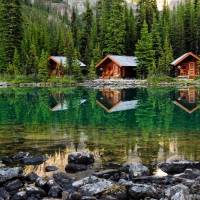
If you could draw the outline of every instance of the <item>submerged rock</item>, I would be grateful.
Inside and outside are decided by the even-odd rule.
[[[41,164],[46,161],[48,160],[48,158],[41,156],[32,156],[30,157],[25,157],[21,159],[21,162],[27,165],[34,165]]]
[[[45,168],[46,172],[54,171],[58,170],[58,168],[54,166],[48,166]]]
[[[70,171],[75,173],[76,172],[80,171],[84,171],[92,167],[90,166],[89,166],[81,164],[68,163],[65,168],[66,171]]]
[[[14,164],[13,160],[6,156],[2,158],[2,162],[5,164]]]

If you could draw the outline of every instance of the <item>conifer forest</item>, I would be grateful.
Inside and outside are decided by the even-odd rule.
[[[82,81],[78,75],[80,75],[80,69],[77,65],[77,59],[86,64],[88,71],[87,78],[91,79],[96,77],[95,66],[102,58],[109,54],[118,55],[122,55],[137,56],[138,62],[137,71],[146,71],[149,76],[170,76],[171,62],[183,54],[189,52],[200,55],[200,1],[187,0],[183,3],[180,3],[171,10],[165,1],[162,10],[158,10],[156,0],[138,0],[137,9],[134,9],[123,0],[98,0],[95,6],[91,6],[88,0],[86,1],[84,13],[79,14],[77,7],[71,7],[65,2],[57,0],[52,1],[40,0],[0,0],[0,75],[8,78],[15,79],[22,77],[31,79],[37,81],[47,81],[49,78],[49,64],[48,60],[49,56],[63,56],[67,57],[65,72],[66,79],[71,77],[78,81]],[[63,9],[58,9],[52,5],[52,2],[57,3],[62,3]]]

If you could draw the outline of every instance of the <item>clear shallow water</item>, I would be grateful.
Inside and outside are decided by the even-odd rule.
[[[157,172],[157,164],[165,160],[183,159],[200,160],[200,134],[199,130],[200,126],[199,92],[199,88],[184,88],[180,89],[174,88],[138,88],[122,90],[113,90],[107,89],[97,90],[71,87],[69,88],[4,88],[0,89],[0,159],[4,156],[8,156],[12,157],[20,151],[27,151],[32,155],[42,155],[46,156],[50,159],[43,164],[38,166],[24,166],[26,173],[33,170],[40,175],[45,173],[45,166],[52,165],[59,167],[59,171],[63,171],[67,163],[68,154],[75,151],[80,151],[87,150],[92,151],[95,155],[96,160],[92,170],[104,168],[108,162],[116,162],[120,164],[138,161],[150,168],[152,174]],[[77,177],[80,178],[92,172],[90,170],[84,173],[78,173]]]

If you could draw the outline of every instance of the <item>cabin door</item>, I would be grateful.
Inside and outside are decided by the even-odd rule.
[[[195,74],[194,62],[190,62],[189,65],[189,76],[194,76]]]

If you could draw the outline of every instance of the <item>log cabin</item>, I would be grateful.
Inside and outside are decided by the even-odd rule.
[[[66,66],[67,58],[63,56],[50,56],[48,60],[49,60],[50,64],[50,75],[55,75],[60,76],[64,75],[64,69]],[[85,64],[80,61],[79,62],[80,66],[82,70],[82,74],[85,75],[87,73],[86,66]]]
[[[196,62],[200,60],[200,58],[199,57],[191,52],[189,52],[184,54],[172,62],[171,65],[172,65],[174,69],[173,70],[175,73],[175,77],[184,78],[193,79],[197,76],[199,75],[199,69],[198,62]]]
[[[136,108],[138,102],[139,101],[135,100],[136,95],[134,91],[136,90],[126,89],[114,90],[108,89],[104,89],[100,91],[99,91],[97,95],[96,102],[98,104],[105,110],[109,113],[117,112],[122,111],[128,110]]]
[[[101,60],[98,64],[96,64],[97,73],[100,77],[101,78],[105,79],[116,78],[135,78],[136,76],[136,68],[137,64],[138,64],[135,56],[127,56],[111,55],[107,55],[106,57]]]
[[[198,94],[194,87],[187,87],[189,88],[185,88],[179,89],[180,90],[176,93],[175,100],[174,99],[173,103],[178,106],[182,109],[186,111],[186,112],[190,114],[197,110],[199,108],[198,103]]]

